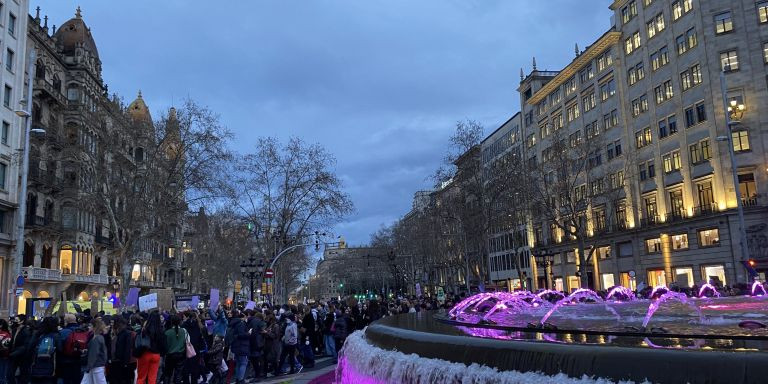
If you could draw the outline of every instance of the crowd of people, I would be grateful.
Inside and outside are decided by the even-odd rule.
[[[14,317],[11,323],[0,318],[0,383],[17,384],[103,384],[147,384],[209,384],[257,382],[267,377],[299,372],[314,365],[317,358],[326,356],[335,362],[347,335],[384,316],[451,306],[449,302],[440,305],[435,300],[423,299],[370,300],[360,301],[351,298],[345,301],[326,301],[310,304],[271,306],[264,304],[251,309],[213,308],[170,313],[166,311],[125,312],[114,315],[88,312],[46,317],[37,320],[21,315]]]

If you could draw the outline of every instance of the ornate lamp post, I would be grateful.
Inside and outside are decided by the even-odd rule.
[[[551,267],[553,263],[554,259],[554,253],[546,248],[540,248],[533,255],[537,266],[541,265],[544,266],[545,289],[550,289],[551,285],[549,281],[551,273]]]
[[[254,302],[254,283],[257,279],[261,277],[264,271],[264,264],[262,260],[259,260],[257,264],[255,255],[252,254],[247,261],[243,261],[240,265],[241,272],[244,278],[249,280],[250,286],[250,300]]]

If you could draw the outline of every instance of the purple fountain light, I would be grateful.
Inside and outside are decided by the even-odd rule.
[[[583,299],[590,299],[598,303],[603,304],[606,309],[617,317],[617,319],[620,318],[619,314],[604,301],[595,291],[584,288],[579,288],[568,296],[558,301],[542,318],[539,323],[540,325],[544,325],[553,313],[559,308],[564,305],[578,303]]]
[[[713,292],[713,296],[716,297],[720,297],[720,294],[716,288],[716,287],[711,284],[707,283],[703,284],[698,293],[698,297],[703,297],[707,290],[711,290]]]
[[[766,290],[762,283],[758,281],[756,281],[752,284],[751,291],[751,295],[754,296],[761,296],[766,295]],[[763,292],[759,294],[757,292],[759,290]]]
[[[628,288],[619,285],[612,288],[608,293],[605,300],[608,300],[618,296],[619,297],[623,297],[629,301],[636,300],[636,297],[633,291]]]
[[[703,316],[700,308],[693,303],[685,294],[671,291],[668,291],[660,296],[660,297],[651,303],[647,313],[642,324],[642,328],[646,328],[654,314],[660,307],[664,302],[671,300],[675,300],[692,308],[698,313],[700,323],[702,322]]]

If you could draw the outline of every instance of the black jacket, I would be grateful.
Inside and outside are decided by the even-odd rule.
[[[17,360],[26,358],[33,342],[33,334],[29,326],[20,325],[17,329],[13,331],[13,337],[11,347],[10,358]]]
[[[125,328],[118,333],[116,337],[115,346],[114,352],[112,356],[112,362],[119,362],[122,364],[129,364],[132,358],[131,352],[133,348],[134,341],[132,336],[133,334],[132,330],[128,328]]]
[[[182,328],[186,330],[190,338],[190,341],[194,348],[196,352],[200,353],[207,349],[206,346],[206,342],[202,330],[199,326],[197,322],[189,319],[182,324]]]

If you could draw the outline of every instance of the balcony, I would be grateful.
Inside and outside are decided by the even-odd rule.
[[[706,216],[711,215],[717,212],[717,205],[716,203],[713,203],[709,204],[704,204],[700,206],[694,207],[693,211],[693,215],[696,216]]]
[[[105,285],[109,283],[109,275],[94,274],[90,275],[76,274],[62,274],[62,281],[68,281],[77,283],[96,284],[100,284]]]
[[[645,217],[641,219],[641,226],[644,227],[648,227],[653,226],[659,224],[660,220],[659,216],[658,215],[654,215],[654,216]]]
[[[43,94],[56,101],[61,105],[66,105],[67,103],[65,98],[60,89],[56,89],[53,84],[48,82],[42,78],[35,78],[33,84],[35,91],[42,91]]]
[[[188,290],[189,286],[188,283],[174,283],[173,285],[173,289],[176,290]]]
[[[60,270],[56,269],[52,269],[32,267],[22,267],[22,272],[26,279],[32,281],[62,281],[62,274]]]
[[[683,220],[686,216],[684,210],[674,211],[674,210],[666,214],[665,222],[675,222]]]
[[[752,196],[754,197],[746,198],[742,198],[742,206],[745,208],[758,206],[758,200],[756,196]]]

